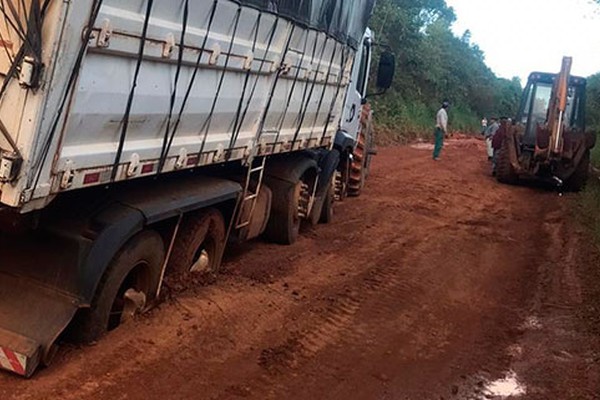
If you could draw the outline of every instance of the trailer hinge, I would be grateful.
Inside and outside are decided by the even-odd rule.
[[[21,87],[26,88],[36,89],[39,85],[41,70],[42,67],[40,63],[36,62],[35,58],[30,56],[24,57],[20,67],[19,76],[19,83]]]
[[[138,174],[138,173],[140,169],[140,159],[139,154],[135,153],[133,153],[130,158],[129,164],[127,170],[127,177],[132,177]]]
[[[221,49],[219,44],[218,43],[214,43],[210,49],[211,53],[211,54],[209,58],[209,65],[216,65],[221,54]]]
[[[163,44],[162,57],[165,58],[171,58],[173,53],[173,51],[176,45],[175,37],[172,33],[168,33],[164,43]]]
[[[180,169],[184,168],[187,164],[188,156],[186,148],[181,148],[175,164],[175,169],[179,170]]]
[[[105,48],[109,47],[110,43],[110,39],[113,31],[112,26],[109,19],[105,19],[102,24],[102,25],[97,41],[97,47],[101,48]]]
[[[67,189],[72,186],[75,174],[74,169],[74,163],[71,161],[67,161],[65,167],[65,169],[62,176],[61,183],[60,185],[61,189]]]
[[[14,181],[17,177],[20,171],[23,159],[18,155],[14,153],[4,153],[0,161],[0,182],[4,183]]]

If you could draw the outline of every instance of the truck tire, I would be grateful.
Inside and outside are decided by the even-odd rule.
[[[333,221],[334,210],[335,198],[335,183],[332,177],[332,182],[329,186],[329,188],[325,197],[319,220],[319,222],[325,224],[329,223]]]
[[[166,273],[173,277],[186,277],[191,273],[216,273],[219,268],[225,246],[226,227],[224,219],[220,211],[216,209],[206,209],[185,216],[182,222],[173,247]]]
[[[114,257],[100,282],[90,308],[81,310],[75,320],[74,340],[85,343],[96,341],[108,331],[115,329],[121,322],[123,315],[123,310],[130,309],[129,305],[131,301],[130,290],[134,290],[138,300],[135,305],[134,311],[141,311],[149,300],[153,298],[159,283],[161,271],[165,256],[164,243],[159,234],[150,230],[145,230],[132,237],[119,251]]]
[[[340,201],[344,201],[348,196],[348,190],[351,161],[350,160],[350,153],[344,153],[337,169],[334,175],[335,183],[335,200]]]
[[[371,152],[373,144],[373,129],[371,107],[369,103],[362,105],[360,128],[357,146],[353,153],[353,160],[351,164],[348,183],[348,195],[355,197],[360,195],[365,184],[366,178],[368,177],[370,164]]]
[[[502,143],[502,146],[497,155],[496,160],[496,166],[495,168],[496,178],[499,182],[507,184],[514,184],[518,181],[518,176],[515,172],[510,160],[510,147],[509,138],[505,137]]]
[[[568,179],[566,183],[566,188],[568,191],[577,192],[581,191],[585,186],[587,182],[589,174],[590,156],[590,151],[586,149],[580,161],[572,175]]]
[[[272,208],[268,223],[264,234],[266,239],[271,242],[279,244],[288,245],[292,244],[298,239],[301,221],[301,219],[298,211],[299,207],[299,200],[302,187],[302,182],[301,180],[294,184],[283,182],[275,186],[270,187],[273,192]]]

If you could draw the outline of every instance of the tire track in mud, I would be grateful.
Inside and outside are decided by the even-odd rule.
[[[267,354],[277,354],[272,363],[262,360],[262,366],[269,372],[262,377],[260,387],[277,388],[277,375],[285,373],[287,369],[296,370],[301,368],[301,364],[310,362],[329,346],[341,348],[372,341],[378,327],[391,325],[397,330],[409,332],[418,321],[414,311],[419,307],[418,298],[424,291],[424,287],[435,288],[444,283],[432,280],[430,267],[418,271],[407,265],[419,258],[424,249],[430,246],[434,233],[423,235],[424,227],[443,236],[445,232],[469,231],[472,236],[490,235],[490,216],[486,213],[495,203],[495,199],[487,199],[474,205],[466,203],[452,210],[451,220],[439,220],[446,202],[430,196],[430,202],[424,204],[419,201],[400,201],[396,198],[379,196],[377,202],[382,207],[396,209],[397,213],[392,220],[400,222],[399,227],[389,222],[389,214],[382,218],[387,223],[378,223],[378,232],[384,239],[378,241],[376,257],[362,273],[328,293],[335,301],[327,306],[319,316],[310,320],[310,329],[301,332],[295,331],[281,340],[279,345],[262,350]],[[432,184],[421,184],[426,192],[440,192],[440,187]],[[453,188],[455,195],[464,196],[468,200],[478,199]],[[323,365],[320,371],[325,374],[335,372],[329,369],[336,367]],[[356,248],[356,259],[361,259],[361,248]],[[442,337],[447,334],[442,326],[438,332]],[[373,249],[363,255],[372,257]],[[420,227],[421,233],[415,232],[414,226]],[[466,209],[470,218],[464,218]],[[390,322],[390,316],[395,316],[395,320]],[[343,225],[352,225],[347,220]]]
[[[399,262],[388,262],[391,253],[399,260],[403,259],[409,251],[414,251],[427,244],[426,238],[401,240],[396,237],[391,245],[385,247],[385,252],[372,261],[369,267],[349,281],[345,281],[320,296],[322,300],[312,303],[324,310],[312,317],[301,332],[293,331],[275,346],[263,349],[259,363],[268,373],[263,375],[256,389],[277,387],[277,376],[289,369],[295,370],[301,368],[301,364],[309,362],[330,346],[341,348],[352,345],[370,342],[378,323],[387,322],[403,304],[408,306],[407,301],[422,291],[425,277],[413,274]],[[368,313],[370,324],[366,325],[356,318],[361,313]]]
[[[397,263],[391,265],[382,263],[391,251],[400,258],[410,249],[418,248],[420,241],[416,239],[400,241],[387,248],[388,252],[378,257],[370,263],[372,266],[353,278],[350,282],[343,282],[333,290],[328,290],[316,304],[326,303],[322,312],[310,319],[302,332],[292,332],[277,345],[262,350],[258,363],[265,371],[258,379],[251,379],[239,385],[240,387],[251,388],[252,393],[270,393],[269,398],[278,398],[274,393],[286,393],[286,387],[280,383],[279,376],[302,368],[303,364],[310,362],[328,347],[335,346],[340,348],[357,343],[370,343],[373,326],[366,327],[355,319],[361,311],[368,310],[371,319],[386,321],[390,315],[396,312],[399,304],[397,299],[405,299],[420,288],[421,282],[413,276],[408,279],[406,271]],[[336,367],[331,365],[323,365],[321,370],[322,374],[334,374]]]

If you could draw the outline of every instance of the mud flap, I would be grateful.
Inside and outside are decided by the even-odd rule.
[[[29,279],[0,272],[0,367],[4,369],[25,377],[30,377],[39,365],[47,363],[52,352],[53,344],[71,320],[78,308],[78,300]]]

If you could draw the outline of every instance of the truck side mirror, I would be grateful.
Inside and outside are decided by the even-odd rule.
[[[390,88],[392,84],[395,72],[395,55],[388,51],[383,51],[381,55],[378,68],[377,81],[376,83],[378,88],[382,89],[384,91]]]

